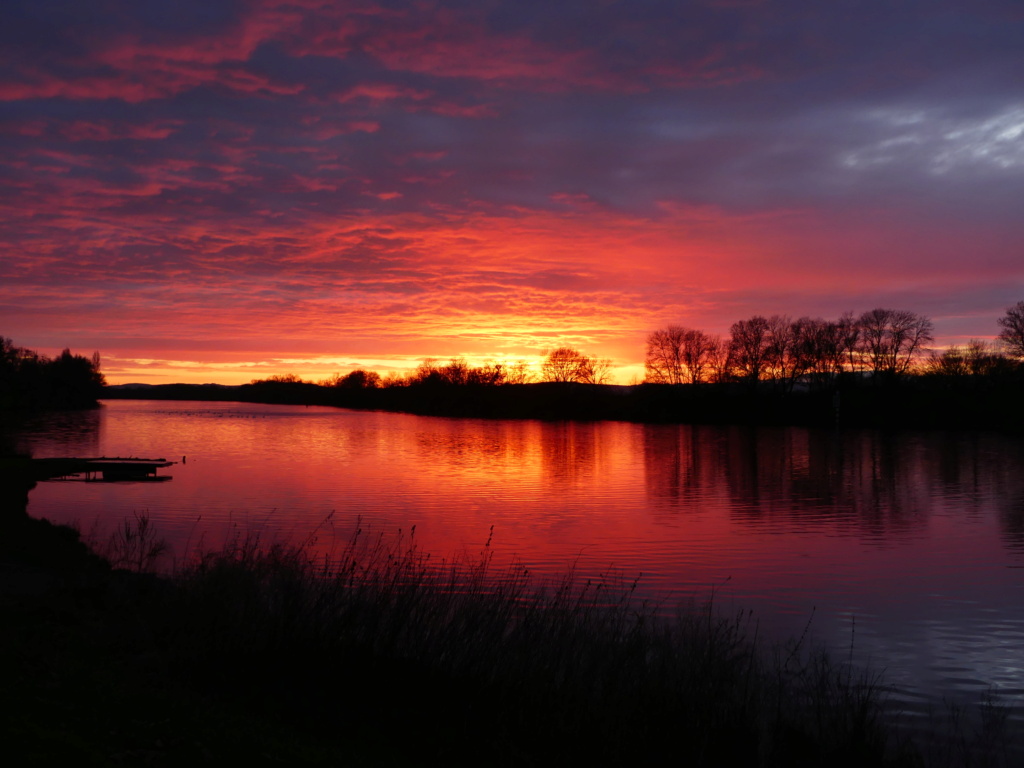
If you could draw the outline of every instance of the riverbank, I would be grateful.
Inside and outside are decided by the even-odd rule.
[[[480,418],[609,421],[664,423],[936,429],[988,429],[1011,433],[1024,433],[1024,402],[1019,395],[1022,383],[1017,376],[988,379],[913,376],[879,385],[852,377],[839,387],[820,390],[786,391],[766,381],[753,388],[748,384],[653,385],[619,386],[553,382],[494,386],[482,385],[421,385],[353,389],[298,382],[271,380],[236,386],[173,384],[169,385],[105,387],[102,397],[106,399],[146,399],[235,401],[272,404],[315,405],[412,413],[422,415]]]
[[[925,766],[922,756],[883,716],[884,683],[796,640],[784,647],[766,647],[748,616],[723,617],[711,606],[693,606],[671,624],[656,620],[653,609],[634,600],[632,583],[614,578],[579,584],[568,575],[556,583],[539,584],[522,568],[493,573],[487,547],[477,560],[437,564],[408,535],[386,544],[383,537],[357,536],[329,562],[314,560],[303,546],[267,546],[241,537],[162,579],[115,568],[84,545],[73,530],[26,517],[5,523],[0,635],[9,718],[0,729],[21,765],[67,760],[86,765],[220,763],[230,759],[303,765],[401,765],[442,761],[454,765],[655,764],[669,754],[689,765]],[[140,565],[159,540],[137,517],[108,554]],[[944,756],[941,765],[973,764],[968,753]]]

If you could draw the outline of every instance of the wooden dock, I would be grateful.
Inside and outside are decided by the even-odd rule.
[[[157,481],[170,480],[170,476],[157,475],[157,469],[168,467],[176,463],[162,458],[155,459],[143,458],[108,457],[96,458],[58,458],[26,459],[33,480],[83,479],[87,481]]]

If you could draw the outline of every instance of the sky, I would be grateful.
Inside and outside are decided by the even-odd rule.
[[[314,380],[361,367],[386,373],[407,370],[426,358],[532,362],[559,345],[611,360],[619,384],[642,378],[645,339],[651,331],[674,323],[725,335],[733,322],[756,314],[829,317],[881,307],[911,310],[933,319],[937,347],[998,334],[997,318],[1024,296],[1024,4],[1018,0],[628,0],[490,0],[395,2],[165,0],[5,0],[0,11],[0,335],[43,353],[100,351],[108,383],[241,382],[289,372]]]

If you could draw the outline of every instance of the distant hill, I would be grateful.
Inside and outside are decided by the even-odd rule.
[[[251,385],[235,386],[211,383],[203,384],[163,384],[128,383],[116,385],[107,385],[100,396],[104,399],[145,399],[168,400],[196,400],[229,401],[250,399],[242,397],[242,387]]]

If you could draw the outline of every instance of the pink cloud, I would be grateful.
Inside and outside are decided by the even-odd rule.
[[[78,100],[118,99],[131,103],[172,96],[200,85],[213,85],[245,93],[297,94],[303,86],[280,83],[246,69],[245,64],[259,45],[272,39],[297,22],[299,18],[283,8],[264,6],[250,11],[224,32],[170,41],[143,38],[131,33],[120,33],[97,40],[82,40],[86,51],[67,61],[78,73],[71,76],[51,74],[40,65],[20,61],[15,63],[18,79],[0,84],[0,100],[15,101],[28,99],[63,98]]]
[[[418,72],[448,77],[467,77],[488,81],[529,81],[553,84],[556,80],[564,88],[567,80],[576,84],[595,83],[588,73],[592,69],[585,64],[586,54],[548,49],[527,38],[488,36],[481,28],[453,21],[447,26],[405,30],[372,39],[367,46],[369,51],[392,70]]]
[[[21,81],[0,83],[0,101],[20,101],[24,100],[62,98],[77,100],[91,100],[120,99],[130,103],[135,103],[149,99],[165,97],[177,92],[160,84],[133,82],[127,74],[101,75],[83,75],[70,80],[47,73],[27,68],[21,72]]]
[[[13,61],[17,76],[0,85],[0,101],[55,98],[78,100],[118,99],[130,103],[169,98],[200,86],[212,86],[239,93],[284,96],[302,95],[307,85],[276,78],[251,66],[253,57],[262,45],[274,43],[297,57],[315,56],[345,59],[357,51],[370,55],[392,72],[465,79],[489,85],[559,92],[574,88],[632,92],[649,87],[631,75],[610,67],[594,50],[563,40],[560,45],[540,43],[533,35],[490,32],[476,13],[458,15],[444,8],[387,10],[372,6],[303,8],[302,4],[269,2],[250,5],[232,23],[217,31],[171,37],[154,30],[146,36],[133,32],[114,32],[100,40],[82,39],[84,51],[65,61],[59,76],[40,63]],[[713,49],[696,62],[685,64],[658,59],[640,68],[656,81],[676,86],[737,82],[760,75],[756,68],[730,63],[729,50]],[[435,95],[428,89],[392,83],[357,83],[336,97],[342,103],[365,98],[375,103],[401,99],[422,103],[441,114],[464,117],[489,117],[495,114],[494,106],[459,103],[449,98],[431,102]]]
[[[449,102],[443,102],[420,108],[421,109],[427,109],[437,114],[454,117],[477,119],[484,118],[492,118],[498,116],[499,112],[496,108],[490,105],[475,105],[471,106],[461,105]]]
[[[33,120],[10,120],[0,122],[0,132],[30,137],[38,137],[43,135],[46,131],[48,125],[48,121],[44,119],[35,119]]]
[[[422,90],[385,83],[362,83],[351,87],[337,97],[339,103],[345,103],[360,99],[364,99],[374,102],[383,102],[401,99],[407,99],[415,101],[421,101],[428,98],[432,95],[430,91]]]
[[[289,49],[294,55],[345,58],[358,49],[372,56],[393,72],[410,72],[449,78],[467,78],[494,84],[529,83],[542,89],[562,91],[574,85],[604,88],[624,85],[624,81],[603,70],[587,50],[564,50],[542,44],[529,36],[490,33],[476,18],[459,16],[443,8],[422,6],[418,16],[406,10],[359,9],[348,12],[335,9],[322,16],[318,29],[308,36],[289,39]],[[395,86],[378,87],[377,99],[410,98],[420,100],[425,96],[405,93]],[[359,92],[364,86],[359,86],[341,98],[372,94]]]
[[[166,138],[175,132],[182,125],[182,121],[172,121],[164,123],[134,124],[116,124],[110,121],[101,122],[78,120],[61,126],[60,131],[68,139],[72,141],[109,141],[126,138],[131,139],[156,140]]]

